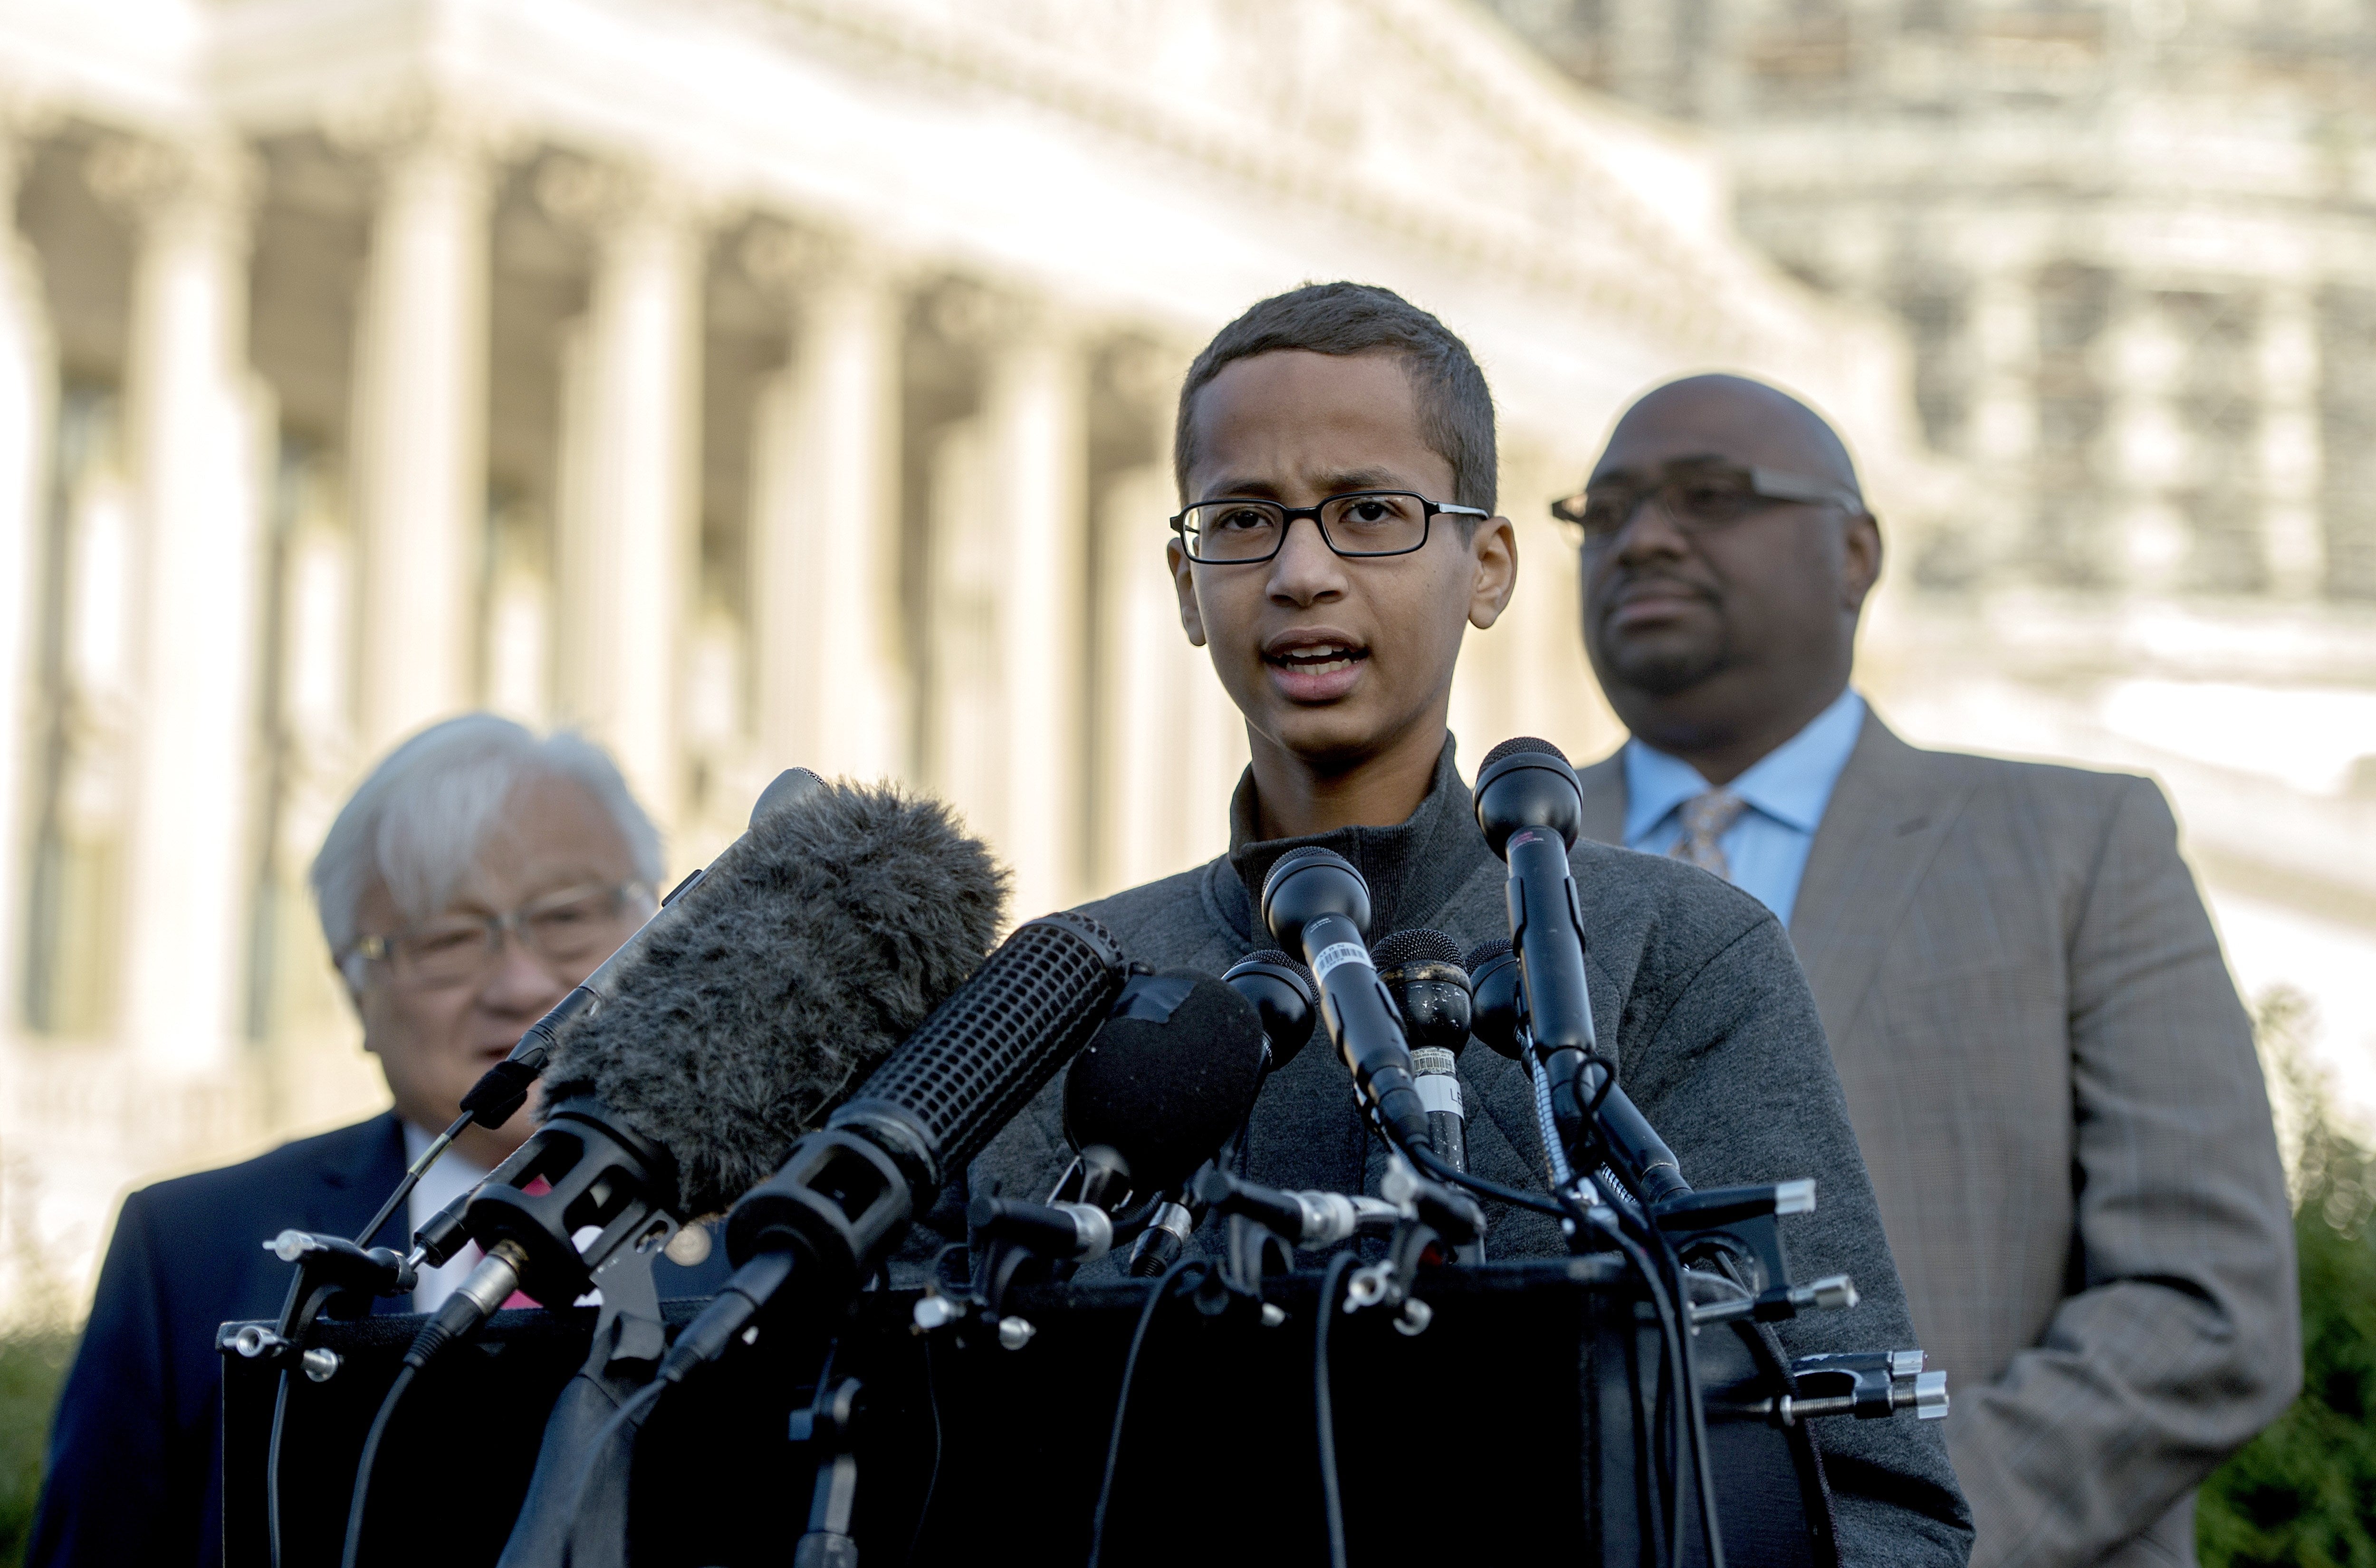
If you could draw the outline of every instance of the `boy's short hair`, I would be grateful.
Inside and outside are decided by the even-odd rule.
[[[1340,357],[1387,350],[1400,354],[1412,386],[1424,440],[1454,470],[1454,504],[1495,510],[1497,467],[1495,420],[1490,388],[1470,350],[1439,319],[1383,287],[1341,281],[1308,285],[1259,302],[1219,332],[1191,364],[1180,393],[1174,446],[1175,480],[1182,505],[1188,502],[1188,474],[1194,459],[1192,414],[1195,395],[1232,362],[1277,350],[1301,350]]]

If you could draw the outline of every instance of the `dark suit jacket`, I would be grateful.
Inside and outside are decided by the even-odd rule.
[[[352,1236],[393,1190],[406,1166],[400,1124],[390,1112],[352,1126],[296,1142],[239,1165],[158,1183],[126,1198],[101,1269],[91,1313],[61,1396],[50,1441],[48,1470],[27,1558],[32,1567],[217,1565],[221,1548],[220,1364],[214,1339],[220,1323],[278,1317],[292,1272],[261,1244],[285,1227]],[[659,1264],[660,1295],[687,1296],[713,1292],[724,1255],[719,1248],[698,1272]],[[401,1209],[374,1241],[401,1248],[409,1233]],[[378,1303],[383,1311],[410,1311],[400,1297]]]
[[[2299,1313],[2288,1206],[2251,1034],[2157,788],[2148,779],[1914,749],[1870,715],[1814,839],[1789,929],[1814,994],[1923,1346],[1951,1376],[1950,1451],[1976,1520],[1975,1564],[2192,1563],[2192,1488],[2289,1402],[2300,1384]],[[1625,803],[1622,763],[1614,756],[1584,770],[1588,835],[1620,840]]]

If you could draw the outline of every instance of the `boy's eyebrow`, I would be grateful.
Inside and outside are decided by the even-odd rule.
[[[1324,493],[1332,495],[1356,491],[1410,488],[1410,481],[1385,469],[1369,468],[1335,471],[1319,477]],[[1207,500],[1234,497],[1277,499],[1280,487],[1267,480],[1225,475],[1199,499]]]

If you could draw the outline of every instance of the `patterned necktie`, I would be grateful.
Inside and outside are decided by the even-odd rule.
[[[1746,808],[1744,800],[1722,789],[1712,789],[1684,802],[1680,808],[1682,831],[1669,855],[1730,880],[1729,861],[1720,842],[1721,837],[1736,821]]]

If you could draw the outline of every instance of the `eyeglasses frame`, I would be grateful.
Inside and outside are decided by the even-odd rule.
[[[623,909],[637,897],[652,899],[657,889],[638,878],[614,883],[590,883],[555,889],[504,914],[482,917],[477,923],[491,934],[485,950],[491,956],[500,953],[506,939],[519,938],[523,950],[541,957],[544,956],[520,937],[529,912],[564,895],[607,892],[616,896]],[[392,932],[362,935],[333,956],[335,964],[342,968],[350,959],[360,957],[369,963],[390,963],[398,944],[450,917],[440,915],[402,927]]]
[[[1492,515],[1488,509],[1435,502],[1414,491],[1396,489],[1372,489],[1334,494],[1309,507],[1292,507],[1269,497],[1236,496],[1213,497],[1184,507],[1168,520],[1189,561],[1199,565],[1247,565],[1266,564],[1277,557],[1296,520],[1309,518],[1328,550],[1340,559],[1361,560],[1392,558],[1423,550],[1432,537],[1432,523],[1438,515],[1488,518]],[[1350,552],[1339,549],[1328,536],[1320,516],[1325,507],[1341,502],[1385,495],[1405,496],[1419,501],[1422,508],[1422,533],[1420,541],[1407,549],[1383,552]],[[1192,510],[1235,502],[1277,507],[1284,516],[1277,545],[1265,556],[1225,559],[1198,558],[1189,547],[1185,519]]]
[[[1726,463],[1722,466],[1749,475],[1752,496],[1772,503],[1839,506],[1852,516],[1869,511],[1862,496],[1854,491],[1821,480],[1761,466]],[[1588,550],[1607,545],[1629,527],[1645,501],[1656,501],[1671,472],[1671,468],[1657,483],[1641,487],[1620,527],[1598,540],[1583,530],[1582,519],[1562,509],[1587,497],[1590,487],[1550,503],[1549,511],[1555,520],[1579,531],[1578,549]],[[1689,526],[1668,514],[1679,529]]]

